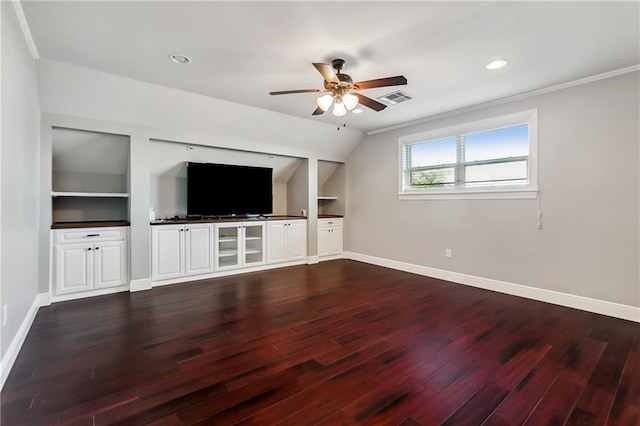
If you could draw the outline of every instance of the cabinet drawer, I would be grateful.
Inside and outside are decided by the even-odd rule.
[[[343,219],[341,218],[333,218],[331,219],[318,219],[318,227],[334,227],[338,226],[339,227],[343,226]]]
[[[101,241],[122,240],[126,239],[127,228],[123,227],[116,227],[110,228],[105,227],[101,228],[83,228],[63,230],[54,230],[54,244],[88,242]]]

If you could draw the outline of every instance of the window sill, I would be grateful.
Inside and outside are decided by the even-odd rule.
[[[538,188],[526,187],[528,188],[490,189],[485,188],[479,189],[464,189],[434,190],[427,192],[404,192],[398,194],[398,200],[447,200],[470,199],[536,199],[538,195]]]

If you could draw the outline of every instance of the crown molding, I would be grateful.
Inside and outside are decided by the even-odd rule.
[[[27,44],[30,52],[34,60],[39,59],[39,55],[37,47],[33,38],[28,24],[23,10],[22,5],[20,0],[11,0],[17,16],[18,21],[23,32],[24,37]]]
[[[368,136],[429,122],[463,113],[479,110],[485,108],[519,100],[535,96],[553,92],[621,75],[633,72],[640,71],[640,64],[631,66],[599,74],[579,79],[516,95],[498,99],[433,115],[399,124],[377,129],[366,132]]]

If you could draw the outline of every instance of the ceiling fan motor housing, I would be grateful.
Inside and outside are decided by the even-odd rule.
[[[338,74],[344,67],[345,61],[346,60],[341,59],[333,59],[331,63],[333,68],[337,71]]]

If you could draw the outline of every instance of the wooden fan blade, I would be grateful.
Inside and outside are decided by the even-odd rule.
[[[338,78],[331,65],[323,63],[313,63],[313,64],[323,77],[326,82],[333,83],[340,83],[340,80]]]
[[[358,93],[354,94],[358,97],[359,101],[359,103],[365,106],[378,112],[386,108],[388,106],[375,100]]]
[[[390,77],[377,79],[358,82],[353,84],[359,89],[367,89],[381,87],[403,85],[407,85],[407,79],[402,75],[400,76]]]
[[[321,92],[321,90],[319,89],[300,89],[296,90],[276,91],[268,93],[271,95],[296,94],[294,93],[312,93]]]
[[[325,111],[323,110],[319,107],[317,107],[315,111],[311,114],[315,116],[316,115],[322,115]]]

